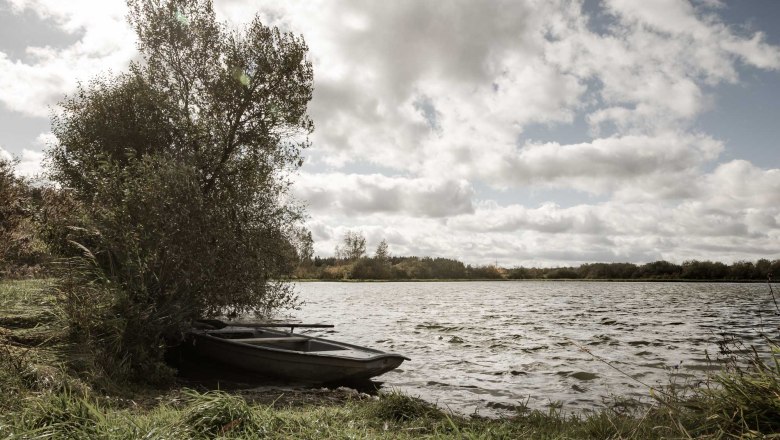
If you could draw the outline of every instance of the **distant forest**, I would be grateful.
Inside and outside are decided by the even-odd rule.
[[[407,256],[391,256],[386,241],[381,241],[372,257],[367,255],[364,235],[358,232],[348,231],[336,248],[334,257],[313,256],[311,241],[308,247],[309,251],[301,254],[300,263],[293,276],[300,279],[341,280],[462,280],[466,279],[489,280],[557,279],[606,280],[649,280],[666,281],[670,280],[713,281],[766,281],[770,275],[774,279],[780,278],[780,260],[760,259],[756,261],[738,261],[729,265],[719,262],[690,260],[679,264],[663,261],[657,261],[644,264],[622,263],[590,263],[577,266],[546,268],[515,267],[507,268],[490,265],[468,265],[456,259]]]
[[[460,261],[447,258],[413,257],[388,257],[384,258],[364,256],[356,259],[348,259],[332,257],[325,258],[315,257],[311,260],[302,262],[296,273],[298,278],[329,280],[358,280],[467,279],[490,280],[576,279],[587,280],[644,280],[667,281],[676,280],[707,281],[766,281],[770,274],[774,280],[780,278],[780,260],[761,259],[755,262],[741,261],[729,265],[710,261],[687,261],[681,264],[659,261],[639,265],[630,263],[590,263],[574,267],[535,268],[523,267],[504,268],[492,265],[479,266],[467,265]]]

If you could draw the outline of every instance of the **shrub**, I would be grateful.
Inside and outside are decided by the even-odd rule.
[[[40,270],[40,266],[46,262],[48,253],[45,243],[38,237],[38,225],[35,218],[35,206],[33,198],[33,189],[28,181],[14,174],[16,162],[0,157],[0,279],[7,278],[18,278],[28,275],[33,275]]]
[[[294,270],[301,209],[288,199],[289,174],[301,165],[301,151],[313,126],[305,111],[312,92],[312,73],[303,39],[265,26],[256,18],[242,31],[233,31],[216,21],[211,0],[129,0],[130,19],[138,35],[141,60],[120,76],[97,78],[61,103],[63,110],[51,123],[58,142],[47,151],[53,177],[83,209],[64,230],[60,228],[47,235],[70,257],[62,266],[64,271],[60,288],[73,331],[121,368],[144,380],[167,375],[161,361],[166,345],[176,344],[193,319],[222,314],[267,313],[296,303],[291,287],[280,281]]]

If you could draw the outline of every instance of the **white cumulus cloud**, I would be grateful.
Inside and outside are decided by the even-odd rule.
[[[64,2],[55,0],[8,0],[16,13],[28,9],[34,11],[41,19],[46,20],[66,32],[81,34],[80,40],[67,48],[57,49],[47,46],[26,48],[27,60],[12,60],[7,54],[0,52],[0,100],[9,110],[32,116],[47,117],[52,106],[66,94],[74,90],[79,81],[87,81],[91,78],[110,69],[122,70],[135,54],[135,37],[125,20],[126,10],[124,2],[118,1],[95,2],[86,0]]]
[[[366,215],[378,213],[407,215],[417,217],[443,217],[473,211],[472,202],[473,191],[467,181],[444,181],[416,178],[390,177],[379,174],[369,174],[365,175],[333,173],[321,174],[312,174],[302,173],[296,180],[293,192],[296,197],[306,202],[313,212],[338,212],[346,215],[361,214]]]

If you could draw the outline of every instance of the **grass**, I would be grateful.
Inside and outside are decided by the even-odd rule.
[[[207,390],[134,388],[130,386],[108,387],[94,379],[102,374],[84,374],[84,369],[73,367],[78,354],[67,340],[47,281],[0,282],[0,439],[44,438],[105,439],[200,439],[223,438],[319,439],[324,438],[349,439],[377,438],[408,439],[437,439],[454,438],[483,439],[506,438],[573,439],[752,438],[780,438],[780,368],[778,351],[768,360],[757,355],[730,363],[705,386],[693,389],[671,388],[656,395],[656,405],[650,406],[615,405],[611,408],[580,414],[569,414],[559,407],[541,411],[520,408],[515,415],[499,419],[470,418],[452,414],[416,398],[393,392],[374,398],[358,394],[335,403],[307,403],[303,405],[255,403],[239,394]]]

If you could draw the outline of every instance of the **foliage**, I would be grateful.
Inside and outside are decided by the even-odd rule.
[[[663,279],[674,279],[679,278],[682,271],[682,268],[678,265],[662,260],[648,263],[637,268],[637,277],[640,278]]]
[[[681,267],[680,279],[697,279],[701,280],[722,279],[727,279],[729,274],[729,268],[725,264],[718,262],[685,261]],[[735,263],[737,266],[739,263]]]
[[[468,277],[474,279],[503,279],[503,275],[497,266],[489,265],[483,266],[468,266],[467,271]]]
[[[38,231],[39,226],[35,216],[38,205],[35,199],[36,189],[25,179],[15,175],[15,168],[16,162],[0,157],[0,279],[7,278],[16,278],[29,274],[34,275],[40,271],[42,265],[46,263],[48,255],[48,250],[44,242],[40,239]]]
[[[564,267],[562,268],[556,268],[549,271],[545,274],[545,278],[550,279],[576,279],[580,278],[578,272],[573,268]]]
[[[588,279],[629,279],[633,277],[637,270],[637,265],[630,263],[594,263],[590,264],[584,264],[577,268],[577,273],[579,274],[579,278]]]
[[[358,260],[352,264],[349,278],[354,279],[392,279],[392,266],[385,260],[376,257],[370,258],[366,257]]]
[[[382,239],[378,245],[375,252],[375,258],[376,258],[382,261],[387,261],[390,257],[388,245],[386,240]]]
[[[58,140],[47,152],[52,177],[82,209],[66,228],[54,228],[49,237],[56,247],[72,243],[60,286],[73,329],[125,369],[142,379],[156,376],[166,344],[175,343],[191,320],[209,314],[266,313],[295,303],[290,287],[279,281],[295,270],[301,210],[286,197],[290,174],[301,164],[301,151],[313,126],[305,111],[312,92],[312,71],[302,38],[264,26],[257,17],[239,31],[217,22],[210,0],[129,0],[130,20],[138,35],[141,60],[120,75],[97,78],[61,103],[63,112],[53,118],[53,132]]]
[[[341,243],[336,246],[335,253],[337,259],[352,261],[356,261],[365,255],[366,251],[366,241],[365,237],[361,232],[351,231],[347,231],[344,235]]]
[[[763,258],[755,262],[738,261],[730,265],[717,262],[691,260],[679,265],[664,261],[657,261],[641,265],[629,263],[590,263],[575,267],[530,268],[518,267],[507,269],[491,265],[465,265],[457,260],[445,258],[389,256],[385,258],[376,257],[362,257],[352,261],[334,257],[326,258],[316,256],[305,268],[300,266],[296,276],[300,278],[317,278],[327,280],[354,279],[399,280],[432,279],[450,280],[465,279],[479,280],[520,279],[530,279],[639,280],[754,281],[766,281],[769,276],[780,278],[780,260],[769,261]]]

